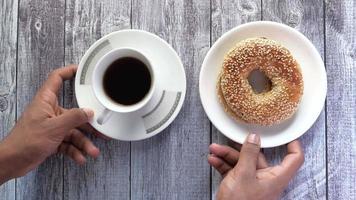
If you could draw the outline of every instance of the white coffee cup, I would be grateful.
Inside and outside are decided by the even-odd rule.
[[[98,124],[103,124],[109,119],[112,112],[125,113],[130,113],[138,110],[146,105],[151,99],[153,95],[155,88],[155,77],[153,68],[150,62],[147,57],[137,50],[130,48],[119,48],[110,51],[101,58],[97,63],[93,71],[92,78],[92,87],[94,94],[97,99],[105,108],[105,109],[100,115],[97,120]],[[150,88],[148,92],[143,99],[136,103],[131,105],[124,105],[114,101],[107,95],[104,89],[103,82],[104,75],[108,67],[115,61],[119,59],[125,57],[129,57],[137,59],[144,63],[148,69],[150,73],[151,77],[151,84]]]

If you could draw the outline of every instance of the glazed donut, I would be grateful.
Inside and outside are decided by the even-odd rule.
[[[247,123],[267,126],[279,123],[291,117],[297,109],[303,93],[303,80],[299,65],[290,52],[290,51],[275,41],[265,38],[250,38],[237,43],[228,53],[224,59],[222,69],[220,73],[217,86],[218,94],[220,101],[224,107],[226,112],[230,114],[236,121],[243,121]],[[250,84],[248,78],[250,74],[253,70],[258,70],[263,73],[271,82],[270,88],[260,93],[256,93]]]

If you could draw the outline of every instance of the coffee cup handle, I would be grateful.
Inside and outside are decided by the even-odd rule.
[[[112,115],[112,111],[109,110],[105,108],[98,118],[97,119],[97,123],[100,125],[102,125],[106,123],[111,116]]]

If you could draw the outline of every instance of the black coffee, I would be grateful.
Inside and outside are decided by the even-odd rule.
[[[113,62],[107,69],[104,74],[103,81],[104,90],[109,97],[114,101],[120,104],[127,105],[131,105],[137,103],[142,100],[149,91],[151,86],[151,74],[149,70],[145,64],[141,61],[135,58],[129,57],[123,57]]]

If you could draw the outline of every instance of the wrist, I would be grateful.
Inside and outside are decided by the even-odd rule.
[[[0,143],[0,184],[1,184],[13,178],[15,178],[14,167],[12,163],[12,158],[13,160],[14,153],[11,148],[10,149],[5,140]]]
[[[11,144],[11,142],[7,136],[7,138],[0,142],[0,185],[8,180],[22,176],[27,172],[26,162],[21,152],[17,150],[20,148],[15,145]]]

